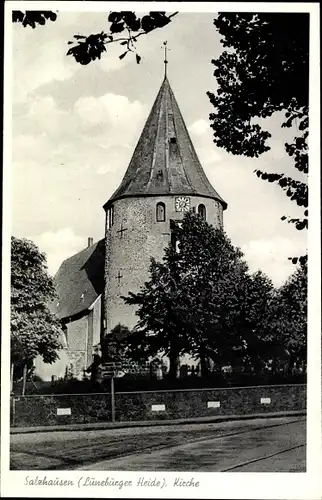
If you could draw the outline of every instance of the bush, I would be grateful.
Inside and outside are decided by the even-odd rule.
[[[282,373],[274,374],[251,375],[243,373],[232,373],[212,372],[208,378],[189,376],[173,380],[166,378],[159,380],[155,377],[151,377],[148,375],[134,375],[130,374],[123,377],[114,379],[115,391],[120,392],[150,391],[165,390],[189,389],[239,387],[266,385],[301,384],[306,383],[306,374],[300,374],[286,375]],[[110,392],[110,379],[106,379],[101,382],[94,383],[90,380],[85,380],[71,379],[65,380],[64,379],[48,383],[43,383],[37,387],[31,385],[25,394],[72,394],[91,393]]]

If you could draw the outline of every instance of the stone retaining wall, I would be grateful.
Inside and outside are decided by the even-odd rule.
[[[306,410],[306,385],[283,385],[223,388],[215,389],[196,389],[164,391],[124,392],[115,394],[115,411],[116,421],[129,421],[192,418],[216,415],[224,416],[233,415],[248,415],[262,413],[302,410]],[[16,427],[24,427],[44,425],[56,425],[104,422],[111,421],[111,395],[107,393],[89,394],[43,395],[17,397],[11,400],[11,424]]]

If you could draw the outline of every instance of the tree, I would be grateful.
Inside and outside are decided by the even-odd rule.
[[[169,246],[165,251],[164,262],[160,263],[151,258],[150,273],[150,279],[141,290],[136,294],[130,292],[127,297],[123,297],[126,303],[138,306],[139,321],[130,338],[128,346],[130,356],[137,361],[154,357],[161,352],[168,356],[170,361],[169,377],[174,380],[177,376],[178,362],[179,355],[189,351],[186,333],[183,327],[182,316],[186,310],[184,297],[179,286],[180,277],[178,271],[178,258],[173,248]]]
[[[124,353],[126,349],[127,345],[128,336],[130,335],[130,331],[128,327],[121,324],[117,324],[111,331],[111,332],[104,336],[102,340],[102,362],[118,362],[124,360]]]
[[[262,370],[266,368],[270,359],[275,356],[276,346],[274,332],[272,324],[272,306],[276,294],[276,290],[271,281],[262,271],[259,271],[249,276],[245,282],[245,290],[243,294],[243,304],[244,310],[243,314],[245,319],[244,328],[242,329],[243,335],[243,342],[245,346],[245,356],[241,359],[243,369],[253,374],[259,374]]]
[[[30,240],[11,237],[11,358],[12,374],[22,368],[26,369],[32,362],[34,358],[40,355],[45,363],[53,363],[58,357],[57,351],[62,347],[59,339],[61,331],[59,321],[51,312],[48,307],[48,303],[55,298],[55,289],[53,279],[48,275],[45,254],[41,253],[35,244]]]
[[[137,64],[141,62],[141,56],[137,53],[136,44],[138,38],[151,32],[158,28],[162,28],[170,23],[172,18],[178,13],[166,14],[165,12],[155,11],[150,12],[142,17],[138,17],[135,12],[127,11],[114,12],[114,11],[109,13],[108,20],[110,24],[108,32],[102,31],[100,33],[85,35],[75,34],[72,41],[67,42],[71,46],[66,54],[74,57],[75,61],[83,65],[86,65],[95,60],[100,59],[103,53],[107,51],[108,45],[117,43],[126,50],[118,57],[122,59],[130,52],[135,54]],[[13,23],[21,23],[24,27],[28,26],[35,28],[37,24],[44,25],[48,20],[55,21],[57,18],[57,14],[51,11],[13,11],[12,16]]]
[[[290,218],[283,215],[282,219],[294,224],[297,230],[301,230],[308,227],[308,188],[307,184],[308,164],[308,125],[309,41],[309,13],[266,13],[260,14],[244,13],[240,14],[230,13],[222,13],[214,21],[215,27],[223,37],[222,42],[227,49],[216,59],[211,62],[216,68],[214,72],[218,85],[217,94],[207,93],[215,110],[210,116],[211,126],[214,132],[214,143],[235,155],[244,155],[256,158],[270,149],[267,140],[272,134],[262,128],[259,122],[277,112],[284,112],[285,118],[281,127],[290,127],[296,125],[296,136],[291,144],[285,143],[285,152],[294,159],[294,167],[303,175],[301,181],[283,174],[271,173],[255,170],[257,176],[264,180],[277,183],[286,193],[289,198],[303,208],[303,218]]]
[[[272,327],[275,332],[276,344],[280,346],[279,353],[279,360],[286,364],[288,372],[292,372],[295,369],[306,369],[307,349],[307,263],[298,264],[296,270],[280,288],[277,292],[272,309]]]
[[[150,279],[140,292],[124,298],[126,303],[138,306],[137,314],[140,319],[132,341],[140,355],[151,356],[163,351],[170,359],[170,376],[175,378],[178,357],[183,354],[189,354],[196,359],[200,359],[202,375],[207,375],[209,369],[208,360],[212,359],[219,368],[228,364],[234,366],[239,365],[257,339],[257,346],[264,343],[263,325],[267,314],[268,300],[273,288],[269,280],[262,275],[250,276],[241,251],[233,246],[223,231],[210,225],[198,215],[189,212],[184,218],[181,227],[175,227],[175,235],[178,245],[171,244],[166,250],[162,264],[152,260],[150,270]]]
[[[255,359],[264,358],[269,338],[269,326],[267,321],[270,298],[274,288],[271,282],[263,273],[249,274],[247,265],[240,250],[232,245],[230,240],[221,229],[215,229],[200,217],[192,214],[185,217],[178,237],[180,242],[181,274],[185,276],[183,283],[187,309],[184,316],[185,325],[188,332],[190,354],[200,359],[203,374],[207,374],[207,358],[211,359],[220,370],[223,365],[242,366],[245,356],[250,356],[252,348],[252,357],[254,367],[259,367],[259,362],[255,363]]]

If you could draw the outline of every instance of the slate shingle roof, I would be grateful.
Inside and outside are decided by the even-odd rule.
[[[68,318],[86,311],[104,290],[104,269],[105,243],[103,239],[91,246],[68,258],[62,263],[54,278],[56,289],[59,297],[49,305],[50,309],[57,314],[60,319]]]
[[[222,203],[223,209],[227,209],[227,205],[210,183],[201,165],[191,140],[184,121],[167,77],[165,77],[143,130],[127,170],[119,187],[105,205],[107,207],[117,199],[132,196],[167,195],[199,195],[216,199]]]

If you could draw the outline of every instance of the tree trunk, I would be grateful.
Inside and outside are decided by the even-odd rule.
[[[175,347],[171,347],[169,355],[169,360],[170,364],[169,371],[169,379],[174,380],[178,378],[178,377],[179,355],[177,350]]]
[[[294,366],[295,360],[293,355],[290,355],[288,362],[287,370],[287,374],[288,376],[293,375],[294,371]]]
[[[208,360],[206,356],[205,352],[203,348],[200,348],[200,361],[201,377],[207,378],[209,375],[209,369]]]
[[[24,364],[23,371],[23,379],[22,392],[22,396],[24,396],[26,391],[27,374],[27,364]]]

